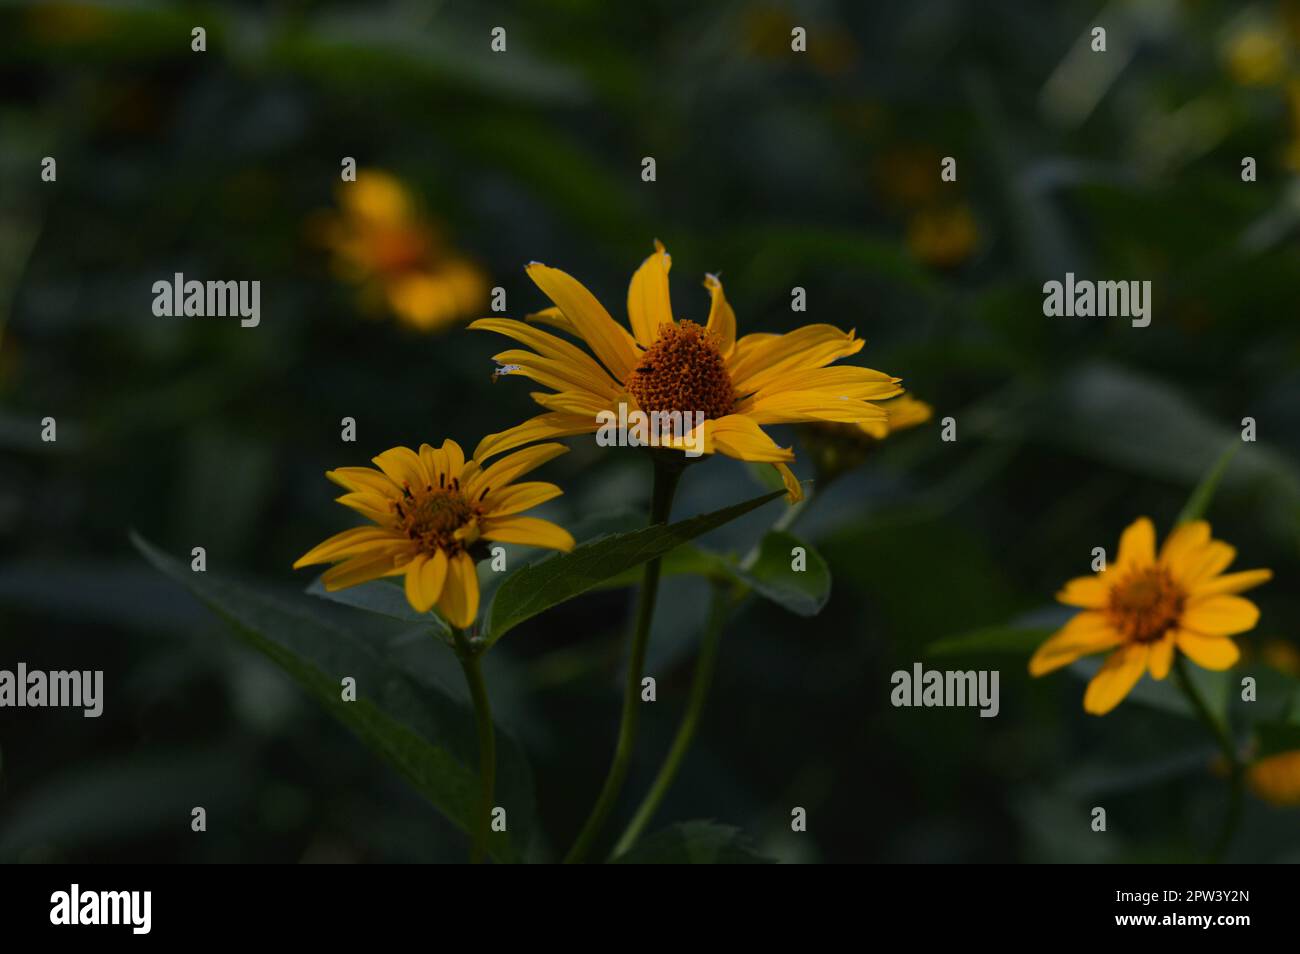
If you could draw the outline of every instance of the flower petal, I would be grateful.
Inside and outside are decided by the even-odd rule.
[[[497,377],[523,376],[545,386],[561,391],[579,389],[609,398],[618,394],[619,389],[602,369],[596,368],[600,375],[584,370],[584,366],[561,359],[547,358],[523,349],[512,349],[494,355],[493,360],[498,364]]]
[[[599,425],[593,417],[568,413],[548,413],[539,415],[509,429],[484,437],[474,451],[474,460],[481,462],[502,452],[537,441],[551,438],[596,432]]]
[[[561,495],[563,490],[554,484],[540,481],[533,481],[509,485],[497,491],[490,492],[483,498],[483,510],[487,518],[495,518],[525,511]]]
[[[427,486],[430,482],[430,478],[416,453],[408,447],[400,446],[390,449],[373,458],[373,462],[399,487],[413,488]]]
[[[389,498],[397,498],[401,496],[401,489],[384,473],[368,467],[344,467],[326,471],[326,477],[336,484],[350,491],[368,492],[382,495]]]
[[[846,332],[827,324],[815,324],[801,327],[793,331],[742,349],[739,342],[726,364],[737,393],[744,395],[754,392],[792,371],[820,368],[840,358],[857,353],[864,345],[864,340],[856,338],[853,331]]]
[[[870,368],[846,365],[837,365],[827,367],[799,368],[768,381],[754,396],[761,397],[769,394],[790,391],[824,390],[867,400],[883,400],[902,394],[901,379]]]
[[[462,552],[448,560],[447,572],[437,607],[454,627],[465,629],[472,625],[477,615],[480,596],[475,565],[467,553]]]
[[[1243,597],[1231,595],[1216,595],[1205,598],[1191,599],[1183,612],[1181,622],[1183,628],[1208,636],[1229,636],[1248,631],[1256,625],[1259,615],[1258,607]]]
[[[1090,682],[1085,693],[1084,710],[1095,715],[1105,715],[1123,700],[1140,679],[1147,666],[1150,649],[1148,644],[1134,643],[1125,646],[1113,652]]]
[[[326,571],[321,578],[322,583],[328,591],[332,592],[400,572],[406,564],[398,565],[398,556],[391,552],[378,551],[359,555],[338,564]]]
[[[1069,581],[1055,597],[1059,602],[1088,609],[1099,609],[1105,607],[1109,600],[1110,586],[1104,577],[1098,575],[1073,578]]]
[[[426,613],[439,601],[447,572],[448,560],[445,552],[439,549],[431,555],[419,554],[406,569],[405,588],[408,601],[417,612]]]
[[[595,297],[578,281],[563,271],[535,262],[526,267],[527,274],[550,299],[558,306],[593,352],[618,381],[626,381],[637,362],[638,350],[633,336],[616,323]]]
[[[310,565],[337,561],[388,545],[403,543],[405,539],[385,527],[365,526],[343,531],[329,538],[306,553],[293,564],[294,570]]]
[[[874,421],[887,424],[888,418],[884,409],[868,402],[842,394],[826,391],[793,391],[766,395],[757,399],[743,402],[735,408],[737,413],[750,417],[758,424],[801,423],[815,421],[824,421],[853,424]]]
[[[793,472],[785,463],[777,462],[772,464],[782,479],[787,494],[786,498],[788,503],[793,504],[803,499],[802,486]]]
[[[1148,663],[1150,672],[1154,679],[1159,680],[1166,678],[1171,668],[1174,656],[1175,646],[1174,631],[1169,630],[1161,638],[1151,643]]]
[[[1225,542],[1212,540],[1197,553],[1189,556],[1185,571],[1179,580],[1189,590],[1194,590],[1202,583],[1207,582],[1219,575],[1232,563],[1236,556],[1236,549]]]
[[[568,552],[574,547],[575,541],[567,531],[555,524],[538,518],[525,516],[505,516],[485,519],[482,524],[482,537],[488,540],[554,549]]]
[[[382,527],[389,528],[395,526],[396,520],[392,499],[375,494],[355,492],[343,495],[335,499],[336,502],[348,507],[377,523]]]
[[[607,391],[617,392],[619,386],[593,358],[571,343],[525,323],[506,318],[487,318],[474,321],[468,327],[472,330],[492,331],[513,338],[533,350],[541,357],[568,363],[603,393]]]
[[[1210,526],[1205,520],[1196,520],[1178,525],[1166,539],[1160,551],[1160,561],[1166,565],[1174,576],[1178,577],[1188,555],[1200,550],[1210,539]]]
[[[1197,664],[1206,669],[1217,671],[1227,669],[1236,663],[1240,656],[1240,651],[1233,640],[1219,636],[1208,636],[1186,630],[1181,628],[1175,635],[1178,648]]]
[[[1120,538],[1118,553],[1115,563],[1118,568],[1130,569],[1136,566],[1148,566],[1155,561],[1155,531],[1151,520],[1146,517],[1140,517],[1127,527]]]
[[[711,446],[713,452],[720,452],[735,459],[760,462],[789,462],[795,458],[791,448],[781,448],[759,426],[751,417],[733,414],[720,418],[706,421],[706,452],[710,452],[707,448]]]
[[[548,443],[531,446],[508,455],[490,465],[478,473],[462,488],[465,495],[470,501],[477,501],[480,496],[505,487],[518,477],[567,452],[567,446],[557,443]]]
[[[1273,573],[1268,569],[1258,569],[1222,575],[1208,579],[1196,585],[1191,594],[1191,599],[1195,600],[1210,596],[1236,594],[1260,585],[1272,579]]]
[[[577,328],[558,307],[550,307],[525,315],[525,321],[531,324],[541,324],[558,329],[576,337],[581,337]]]
[[[420,583],[420,574],[428,558],[426,554],[420,552],[406,567],[404,578],[405,594],[409,604],[419,613],[428,612],[432,607],[434,601],[425,601],[421,592]]]
[[[705,286],[711,297],[711,306],[706,328],[715,335],[718,341],[720,353],[725,358],[732,353],[736,340],[736,320],[734,312],[725,297],[721,281],[715,275],[706,275]]]
[[[1109,649],[1121,643],[1123,637],[1109,625],[1103,614],[1085,611],[1075,615],[1056,633],[1040,645],[1029,661],[1028,668],[1031,676],[1041,676],[1071,663],[1082,656],[1089,655]]]
[[[658,337],[658,329],[661,324],[674,324],[671,306],[668,277],[671,266],[671,259],[660,242],[655,240],[656,251],[646,258],[634,274],[629,285],[627,306],[630,323],[636,340],[648,349]]]

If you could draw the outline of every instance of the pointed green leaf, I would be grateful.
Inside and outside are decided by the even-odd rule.
[[[1223,475],[1240,447],[1240,442],[1233,441],[1205,474],[1192,493],[1176,521],[1177,525],[1201,519],[1207,511]]]
[[[468,832],[478,800],[477,745],[473,716],[467,705],[429,685],[414,680],[405,670],[389,663],[376,647],[355,635],[337,608],[307,597],[274,594],[206,572],[196,572],[133,533],[133,543],[147,560],[231,623],[239,638],[271,659],[373,750],[399,770],[427,799],[461,829]],[[509,831],[492,835],[488,848],[497,860],[518,861],[527,847],[536,814],[530,770],[514,740],[498,730],[497,801],[508,811]],[[356,701],[343,701],[341,688],[343,677],[355,678]]]
[[[831,587],[831,576],[825,561],[815,549],[786,531],[772,531],[765,535],[759,546],[756,560],[749,566],[736,569],[735,576],[747,584],[760,595],[801,616],[810,617],[818,614],[829,598]],[[794,567],[797,549],[802,551],[803,569],[797,571]]]
[[[670,524],[652,526],[626,533],[612,535],[580,545],[568,553],[555,553],[514,572],[501,583],[488,610],[485,629],[489,646],[519,624],[554,606],[573,598],[632,568],[666,555],[680,545],[721,526],[782,495],[777,491],[723,509]]]
[[[319,577],[304,590],[308,595],[401,621],[427,624],[445,639],[451,639],[451,632],[445,621],[435,613],[419,613],[408,602],[403,587],[389,579],[380,579],[335,591],[326,590]]]

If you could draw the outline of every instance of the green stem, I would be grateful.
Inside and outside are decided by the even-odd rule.
[[[480,654],[461,630],[453,628],[457,655],[469,689],[475,713],[480,761],[480,802],[473,826],[470,863],[480,864],[486,859],[491,817],[493,809],[495,777],[495,733],[487,690],[480,663]]]
[[[582,862],[590,851],[618,797],[629,769],[639,724],[641,681],[662,566],[661,558],[646,562],[639,594],[626,676],[619,733],[613,758],[606,778],[592,811],[563,862],[569,864]],[[674,458],[655,456],[654,461],[654,479],[650,518],[650,525],[667,523],[682,468],[681,463]]]
[[[729,618],[752,592],[747,584],[735,584],[729,591],[717,586],[703,638],[687,706],[671,747],[652,785],[616,845],[611,857],[616,857],[630,850],[653,818],[676,778],[686,753],[692,743],[705,702],[712,685],[722,633]],[[812,497],[806,494],[803,499],[787,508],[772,526],[773,531],[787,531],[810,504]],[[755,564],[760,552],[760,545],[756,544],[741,562],[741,568],[749,569]]]
[[[693,740],[713,679],[722,634],[734,603],[748,591],[748,587],[738,587],[734,592],[716,583],[709,617],[704,633],[687,707],[670,749],[653,783],[612,852],[611,858],[623,854],[633,846],[653,817],[676,777],[683,759]]]
[[[1217,863],[1223,858],[1230,846],[1240,822],[1243,806],[1244,768],[1227,725],[1214,717],[1188,672],[1184,657],[1179,652],[1175,659],[1175,672],[1180,685],[1198,716],[1211,732],[1220,748],[1229,768],[1229,802],[1223,825],[1210,857],[1211,861]]]

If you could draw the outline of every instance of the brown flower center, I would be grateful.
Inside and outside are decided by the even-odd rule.
[[[394,504],[399,528],[420,545],[421,550],[428,553],[440,548],[454,555],[473,540],[460,541],[455,536],[456,531],[469,524],[477,517],[477,511],[461,493],[457,481],[453,487],[412,491],[407,489],[403,498]]]
[[[731,414],[735,401],[735,393],[715,336],[705,328],[691,321],[682,321],[674,325],[660,325],[658,339],[645,353],[627,380],[626,388],[646,413],[657,411],[703,412],[706,419],[715,419]]]
[[[1162,566],[1152,566],[1134,570],[1111,587],[1106,611],[1112,626],[1131,641],[1149,642],[1159,639],[1170,628],[1176,625],[1184,609],[1186,595]]]

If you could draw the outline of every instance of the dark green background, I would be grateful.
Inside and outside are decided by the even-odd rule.
[[[331,204],[341,156],[400,175],[503,288],[513,317],[547,304],[521,270],[532,259],[570,270],[621,317],[628,278],[657,236],[670,247],[678,316],[706,316],[705,271],[721,273],[742,331],[784,331],[807,319],[856,328],[868,344],[857,360],[891,372],[958,425],[958,441],[941,443],[938,422],[897,437],[815,504],[798,531],[822,550],[835,578],[829,607],[810,621],[758,603],[730,627],[703,729],[659,821],[710,817],[745,829],[762,853],[785,860],[982,861],[1192,860],[1203,856],[1223,812],[1224,784],[1205,770],[1214,746],[1196,723],[1132,698],[1103,720],[1082,713],[1082,682],[1065,671],[1030,684],[1023,654],[929,658],[931,641],[1016,618],[1059,621],[1051,595],[1141,513],[1167,530],[1195,483],[1253,415],[1260,438],[1235,459],[1208,516],[1247,567],[1272,566],[1277,579],[1254,595],[1264,615],[1242,646],[1296,640],[1300,474],[1299,179],[1280,160],[1293,129],[1282,87],[1234,84],[1222,55],[1243,8],[1227,3],[1113,4],[1103,22],[1096,3],[535,3],[95,5],[94,18],[50,19],[50,4],[0,5],[0,667],[105,669],[105,716],[91,721],[70,710],[0,712],[0,857],[4,860],[461,860],[465,842],[378,759],[129,547],[131,527],[175,554],[205,545],[211,570],[299,592],[313,577],[289,570],[297,555],[352,522],[321,473],[399,444],[476,439],[535,413],[525,382],[490,380],[499,338],[456,329],[435,337],[364,319],[303,234],[309,215]],[[512,632],[488,661],[498,713],[530,752],[549,846],[566,847],[594,798],[612,746],[629,591],[587,595]],[[669,583],[650,654],[659,685],[622,810],[643,789],[680,713],[706,600],[700,582]],[[957,267],[932,268],[909,250],[896,170],[955,155],[960,175],[934,201],[970,205],[980,243]],[[645,509],[650,469],[636,456],[580,440],[543,474],[568,490],[547,514],[569,526],[594,513]],[[890,708],[889,674],[914,662],[1002,670],[1001,714]],[[1080,277],[1153,281],[1153,324],[1044,318],[1040,285],[1070,270]],[[262,281],[262,324],[154,318],[150,285],[173,274]],[[1085,119],[1068,123],[1040,98],[1046,81],[1095,22],[1106,25],[1120,72]],[[1250,802],[1234,860],[1300,859],[1298,815]],[[688,472],[676,514],[712,509],[759,492],[747,468],[721,458]],[[377,632],[376,643],[460,694],[454,663],[441,646]],[[779,513],[779,502],[709,538],[719,548],[745,549]],[[848,53],[833,62],[784,52],[789,23]],[[1259,3],[1299,74],[1300,35],[1279,25],[1296,4]],[[189,807],[208,807],[209,832],[189,832]],[[1091,806],[1108,807],[1110,832],[1089,832]],[[808,315],[789,313],[791,286],[807,288]],[[507,27],[508,54],[489,53],[489,29]],[[191,26],[207,26],[209,52],[189,52]],[[808,808],[808,833],[788,831],[793,805]],[[1259,182],[1240,182],[1241,156],[1258,158]],[[58,418],[58,444],[38,440],[43,416]],[[358,419],[358,443],[339,442],[341,417]],[[58,157],[58,183],[38,179],[44,155]],[[1066,84],[1085,93],[1096,78],[1086,67]],[[640,181],[645,155],[657,158],[658,182]]]

